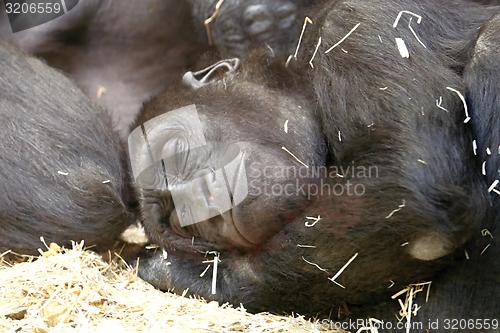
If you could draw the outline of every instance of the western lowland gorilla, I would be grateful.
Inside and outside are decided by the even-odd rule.
[[[13,41],[28,53],[44,58],[52,66],[63,70],[77,83],[90,98],[110,112],[116,128],[125,138],[143,103],[164,90],[178,79],[197,59],[199,55],[211,49],[211,44],[228,56],[240,55],[257,43],[269,45],[270,53],[277,57],[279,53],[279,46],[284,45],[295,35],[297,12],[302,3],[297,0],[264,1],[260,0],[245,1],[227,0],[220,4],[220,11],[215,1],[195,0],[154,0],[132,1],[110,0],[82,0],[66,14],[42,25],[12,34],[4,10],[0,36]]]
[[[0,224],[2,231],[0,238],[0,249],[32,254],[43,245],[39,238],[43,236],[46,242],[53,242],[69,246],[71,240],[77,241],[84,240],[87,245],[107,250],[129,222],[128,204],[132,202],[128,166],[122,146],[111,127],[111,121],[107,113],[93,106],[90,101],[69,79],[40,61],[25,55],[5,43],[0,43],[0,121],[2,128],[0,136]]]
[[[143,222],[150,238],[166,251],[149,252],[140,258],[139,275],[161,289],[188,292],[221,301],[242,304],[250,310],[295,311],[306,313],[330,313],[348,307],[358,317],[369,315],[394,322],[394,313],[399,310],[404,322],[432,319],[489,319],[489,328],[484,326],[482,332],[498,332],[499,247],[495,240],[498,224],[498,116],[498,19],[492,16],[500,11],[457,0],[444,3],[432,1],[335,0],[322,2],[316,15],[311,15],[295,51],[287,63],[291,74],[279,69],[243,64],[243,73],[236,74],[234,58],[188,76],[199,78],[199,85],[185,81],[197,91],[174,89],[146,105],[129,140],[132,165],[140,196]],[[207,85],[211,75],[221,69],[229,71],[228,78]],[[427,302],[414,298],[435,278]],[[428,331],[447,332],[446,325]],[[206,273],[209,264],[213,273]]]

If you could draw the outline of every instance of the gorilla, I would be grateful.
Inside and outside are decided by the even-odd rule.
[[[32,254],[41,246],[40,237],[43,236],[46,242],[55,242],[62,245],[70,245],[69,240],[79,241],[84,240],[86,245],[107,250],[133,217],[128,208],[134,200],[130,183],[128,162],[125,158],[124,150],[115,132],[111,130],[111,121],[106,112],[93,106],[89,100],[69,79],[40,61],[25,55],[8,44],[0,43],[0,120],[3,127],[0,136],[0,224],[2,228],[0,239],[0,249]]]
[[[68,73],[90,98],[84,96],[73,83],[54,70],[8,46],[1,44],[2,116],[7,127],[2,133],[0,167],[4,175],[1,220],[5,228],[0,247],[33,253],[41,236],[64,245],[68,239],[85,239],[88,245],[108,246],[130,219],[131,194],[128,163],[108,115],[92,105],[91,100],[106,107],[123,137],[143,102],[169,87],[167,91],[145,105],[129,137],[130,168],[139,197],[142,221],[151,240],[164,251],[147,251],[140,257],[139,275],[162,290],[188,291],[209,299],[245,305],[251,311],[299,312],[312,315],[333,313],[359,318],[368,316],[391,321],[396,311],[403,322],[437,320],[439,326],[428,331],[447,332],[446,319],[487,320],[491,324],[458,329],[498,332],[499,248],[495,238],[498,228],[499,140],[498,129],[498,7],[487,7],[468,1],[320,0],[300,32],[293,23],[306,1],[250,1],[174,2],[149,0],[139,3],[88,0],[60,18],[32,30],[4,37]],[[183,75],[184,88],[177,85],[181,75],[211,43],[225,56],[240,56],[259,45],[278,58],[290,53],[285,68],[261,53],[243,63],[232,57],[201,70]],[[426,304],[415,297],[433,281]],[[287,42],[296,41],[295,50]]]
[[[39,238],[43,234],[46,240],[66,244],[71,239],[85,239],[88,245],[100,245],[106,249],[128,223],[135,200],[129,190],[128,167],[121,144],[114,136],[127,134],[129,125],[144,102],[180,78],[185,69],[198,52],[209,49],[206,32],[197,33],[194,21],[214,14],[215,5],[205,7],[205,13],[197,3],[148,0],[140,3],[106,0],[82,1],[66,14],[54,20],[31,29],[13,34],[10,29],[4,7],[0,11],[0,39],[17,45],[26,52],[40,57],[51,66],[62,70],[71,77],[90,99],[86,100],[80,95],[81,106],[73,107],[78,102],[73,95],[66,96],[64,86],[71,92],[79,89],[60,74],[40,65],[41,73],[29,71],[23,67],[15,67],[2,73],[2,80],[8,83],[4,88],[4,95],[32,101],[40,101],[40,106],[33,102],[26,107],[24,113],[14,113],[14,107],[3,110],[8,125],[11,117],[31,119],[25,123],[27,132],[18,132],[18,140],[36,140],[39,149],[18,158],[16,141],[6,139],[1,162],[6,176],[17,172],[18,165],[35,168],[18,177],[6,177],[17,181],[2,183],[6,189],[11,188],[12,193],[4,191],[3,205],[2,222],[7,230],[0,246],[24,253],[32,253],[40,245]],[[238,13],[247,15],[246,24],[263,19],[255,13],[264,10],[268,4],[257,0],[252,2],[227,1],[211,25],[214,29],[213,44],[225,54],[242,52],[246,49],[230,47],[218,32],[222,26],[224,31],[239,23],[231,19]],[[289,23],[280,25],[289,33],[294,30],[290,23],[296,19],[295,12],[283,8],[298,10],[301,2],[273,4],[271,10],[280,12],[279,17]],[[1,42],[5,56],[2,65],[6,68],[14,59],[31,62],[35,61]],[[47,90],[28,99],[27,95],[31,85],[37,87],[41,85],[36,75],[46,77]],[[266,43],[276,57],[278,53],[273,37],[268,40],[253,35],[251,43]],[[64,170],[82,168],[89,169],[90,175],[68,182],[75,174]],[[111,113],[111,120],[92,105],[91,101],[102,106]],[[244,39],[252,35],[246,28],[237,31]],[[27,174],[41,182],[26,184]],[[49,201],[54,202],[52,211],[42,211]],[[12,138],[18,127],[13,127],[5,135]],[[109,161],[100,167],[101,156],[109,156]],[[79,142],[75,139],[79,134],[88,141]],[[45,129],[45,123],[54,123],[52,129]],[[50,183],[55,171],[58,182]],[[29,203],[39,208],[29,211]],[[49,146],[61,149],[55,152],[50,151]],[[82,159],[78,166],[72,164],[77,159]],[[85,124],[85,128],[76,128],[76,124]],[[45,154],[48,161],[39,162]],[[68,154],[64,161],[59,157]],[[61,82],[52,84],[61,77]]]
[[[301,5],[300,0],[282,0],[273,2],[258,0],[246,1],[228,0],[221,4],[220,11],[216,11],[216,1],[196,0],[154,0],[132,1],[110,0],[88,0],[80,2],[66,14],[42,25],[12,34],[3,8],[0,15],[0,36],[13,42],[27,52],[45,59],[51,66],[62,70],[70,76],[94,102],[104,107],[112,116],[114,128],[125,138],[143,103],[172,85],[188,68],[192,67],[198,55],[211,50],[211,43],[225,56],[240,56],[257,43],[269,45],[270,53],[277,57],[280,53],[279,48],[294,35],[297,13]],[[202,24],[212,16],[211,24]]]
[[[443,332],[453,329],[451,320],[487,319],[490,326],[458,327],[463,331],[498,332],[499,264],[500,250],[494,239],[499,224],[497,215],[499,166],[498,118],[494,113],[498,106],[498,7],[487,8],[460,0],[438,3],[434,1],[331,0],[322,2],[304,30],[286,69],[263,61],[243,64],[244,69],[238,74],[238,62],[231,58],[189,75],[188,85],[196,91],[176,87],[146,105],[129,139],[129,151],[147,236],[164,250],[147,252],[139,260],[139,275],[160,289],[189,292],[210,299],[244,305],[249,311],[282,311],[324,315],[346,307],[354,318],[372,317],[394,322],[394,313],[399,310],[400,320],[422,322],[430,331]],[[425,305],[414,296],[436,279]],[[380,332],[404,331],[394,326]],[[438,320],[438,327],[431,326],[427,319]]]

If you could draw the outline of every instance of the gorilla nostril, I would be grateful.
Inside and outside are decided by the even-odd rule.
[[[262,5],[253,5],[248,7],[245,11],[243,15],[244,21],[247,27],[247,30],[250,35],[257,35],[270,30],[273,25],[273,19],[268,6]]]

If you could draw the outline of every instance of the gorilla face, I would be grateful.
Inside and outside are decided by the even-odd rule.
[[[318,124],[313,118],[311,108],[303,98],[294,98],[273,89],[268,90],[255,83],[236,79],[232,82],[214,84],[194,93],[176,91],[174,95],[166,95],[148,105],[138,121],[142,125],[132,132],[129,141],[133,170],[146,169],[138,179],[143,205],[144,223],[149,226],[151,240],[169,249],[175,234],[189,239],[193,236],[211,243],[213,248],[226,248],[253,249],[263,244],[287,223],[295,219],[310,203],[310,199],[300,188],[304,185],[314,181],[311,177],[298,177],[296,172],[301,166],[283,147],[281,143],[292,137],[297,138],[287,143],[286,148],[311,165],[325,165],[326,150]],[[282,128],[286,121],[298,127],[286,134]],[[162,166],[146,170],[152,161],[162,161]],[[182,103],[200,103],[177,109]],[[225,104],[224,98],[231,98],[233,103]],[[268,130],[262,127],[262,121],[267,122]],[[272,193],[285,188],[286,192]],[[136,178],[141,172],[134,171]]]

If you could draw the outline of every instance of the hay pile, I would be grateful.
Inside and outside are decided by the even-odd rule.
[[[0,332],[96,332],[318,332],[320,328],[302,318],[282,317],[265,314],[252,315],[247,313],[242,309],[235,309],[227,305],[219,306],[216,302],[209,303],[199,300],[185,298],[156,290],[136,276],[135,271],[125,265],[118,256],[106,263],[101,256],[83,249],[83,245],[77,244],[70,250],[63,249],[52,243],[47,250],[38,258],[23,258],[22,262],[14,264],[5,260],[5,256],[0,257]]]

